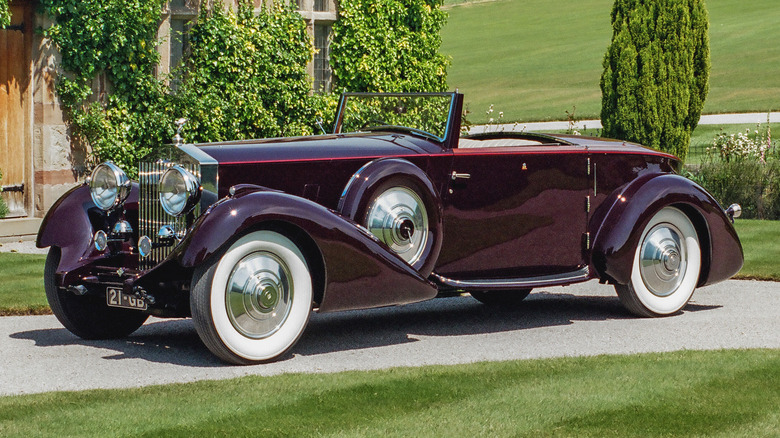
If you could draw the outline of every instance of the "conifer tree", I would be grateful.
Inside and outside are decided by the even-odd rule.
[[[603,61],[604,71],[601,78],[602,100],[601,117],[605,136],[639,143],[674,154],[684,160],[689,146],[691,133],[697,124],[708,92],[710,63],[708,30],[709,22],[707,11],[703,0],[615,0],[612,12],[613,37]]]

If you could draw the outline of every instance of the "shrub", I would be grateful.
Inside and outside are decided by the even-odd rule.
[[[339,16],[333,27],[333,36],[330,59],[334,77],[335,89],[347,91],[392,92],[433,92],[446,90],[446,70],[449,60],[438,52],[441,44],[440,31],[446,20],[446,13],[440,10],[442,0],[340,0],[339,5]]]
[[[765,163],[744,160],[728,162],[713,161],[705,162],[689,176],[709,191],[724,208],[732,203],[739,203],[743,210],[743,217],[761,219],[780,219],[780,161],[775,160]]]
[[[710,65],[708,27],[708,16],[703,0],[616,0],[612,10],[613,37],[603,60],[604,70],[601,78],[602,100],[601,118],[604,136],[637,142],[674,154],[684,160],[689,146],[691,133],[698,123],[707,93]]]
[[[768,123],[766,129],[762,129],[760,125],[752,132],[729,134],[722,132],[715,137],[712,147],[708,148],[706,157],[702,165],[695,168],[691,167],[688,176],[705,188],[724,206],[734,203],[740,203],[745,218],[772,219],[780,219],[780,159],[776,148],[771,139],[771,131]]]

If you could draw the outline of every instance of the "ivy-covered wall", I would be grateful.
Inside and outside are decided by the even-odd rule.
[[[334,90],[384,92],[433,92],[446,90],[446,71],[449,61],[439,50],[441,43],[440,31],[446,21],[446,13],[440,9],[443,0],[340,0],[338,18],[333,27],[333,39],[331,47],[331,64],[334,76]]]
[[[252,0],[236,0],[237,8],[226,8],[222,0],[202,1],[200,13],[189,31],[189,48],[180,67],[168,77],[157,77],[154,72],[159,60],[157,31],[166,0],[40,0],[41,7],[55,23],[43,32],[59,48],[61,59],[57,89],[73,140],[90,150],[92,164],[112,159],[134,178],[138,161],[152,153],[156,146],[171,141],[174,120],[182,116],[189,119],[182,134],[188,142],[313,134],[318,117],[332,122],[337,94],[313,94],[306,68],[315,51],[304,20],[294,9],[296,3],[283,0],[267,3],[255,12]],[[333,34],[331,60],[336,78],[336,91],[444,91],[448,60],[438,52],[441,41],[439,32],[447,16],[439,9],[442,0],[341,0]]]

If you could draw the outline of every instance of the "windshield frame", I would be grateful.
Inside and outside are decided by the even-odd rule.
[[[443,146],[447,146],[455,131],[459,137],[460,123],[460,108],[462,108],[462,94],[455,92],[425,93],[364,93],[354,92],[342,93],[339,103],[333,131],[334,134],[343,134],[342,128],[348,99],[352,97],[376,97],[380,98],[427,97],[449,97],[450,101],[444,133],[441,137],[433,133],[410,127],[393,125],[375,126],[363,130],[362,132],[369,132],[387,130],[399,130],[414,135],[420,136],[439,143]]]

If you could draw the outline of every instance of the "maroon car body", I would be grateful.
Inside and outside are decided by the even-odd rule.
[[[702,187],[679,175],[680,161],[674,156],[621,141],[577,136],[495,132],[460,138],[462,94],[428,94],[447,103],[447,119],[438,135],[389,124],[342,133],[349,98],[364,97],[354,93],[343,98],[334,134],[300,137],[175,146],[164,161],[142,164],[140,183],[130,183],[126,198],[105,208],[98,207],[93,192],[114,193],[91,182],[71,190],[52,207],[42,224],[37,243],[39,247],[51,246],[46,275],[47,295],[54,311],[68,329],[86,338],[125,336],[139,326],[148,315],[179,317],[192,315],[202,340],[219,357],[234,363],[250,363],[277,358],[292,347],[305,326],[310,308],[323,312],[411,303],[454,292],[470,292],[484,303],[519,302],[533,288],[569,284],[594,279],[615,284],[621,299],[633,313],[651,316],[675,313],[686,303],[693,289],[730,278],[742,267],[742,248],[727,213]],[[175,198],[181,192],[160,186],[159,180],[172,165],[198,179],[191,208],[174,217],[160,209],[160,190]],[[686,287],[691,290],[670,307],[662,303]],[[292,324],[296,327],[277,345],[265,346]],[[234,253],[237,260],[257,267],[224,266]],[[636,283],[646,283],[650,293],[647,303]],[[266,238],[271,242],[251,249],[241,247]],[[123,297],[111,304],[110,293]]]

